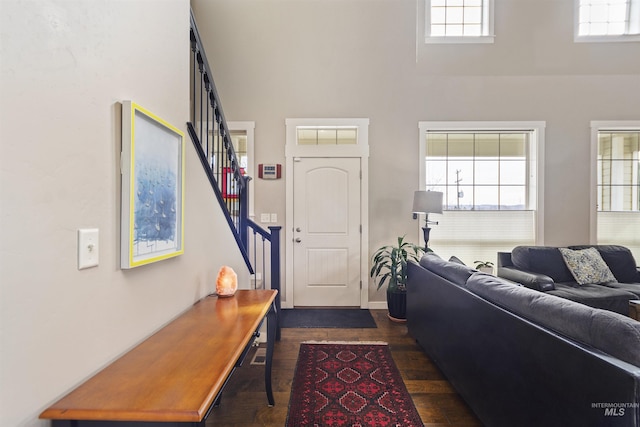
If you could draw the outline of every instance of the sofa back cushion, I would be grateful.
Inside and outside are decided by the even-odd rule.
[[[638,265],[630,250],[624,246],[614,245],[587,245],[583,246],[570,246],[569,249],[583,249],[591,247],[595,247],[598,251],[619,283],[640,283],[640,273],[637,268]]]
[[[464,286],[467,280],[476,270],[463,264],[455,262],[447,261],[441,258],[433,252],[425,253],[420,261],[420,265],[434,273],[460,286]]]
[[[556,282],[573,282],[575,279],[567,267],[561,254],[557,247],[534,246],[518,246],[513,249],[511,255],[513,264],[516,268],[527,271],[543,274],[550,277]]]
[[[594,348],[633,365],[640,367],[640,322],[610,311],[597,309],[572,301],[516,285],[503,279],[482,273],[475,273],[467,280],[467,289],[505,309],[539,325]]]

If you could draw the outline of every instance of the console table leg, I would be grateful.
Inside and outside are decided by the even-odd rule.
[[[272,388],[271,374],[272,368],[272,362],[277,329],[277,315],[275,306],[273,303],[267,315],[267,346],[265,366],[265,384],[268,401],[270,407],[274,406],[275,404]]]

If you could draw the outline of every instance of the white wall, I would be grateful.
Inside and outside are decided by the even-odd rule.
[[[187,0],[142,1],[70,0],[29,1],[1,0],[0,5],[0,138],[0,426],[45,426],[50,423],[36,420],[41,411],[83,380],[213,290],[217,270],[223,263],[234,267],[241,281],[249,283],[246,269],[187,136],[187,160],[185,228],[185,255],[123,272],[119,267],[119,200],[120,100],[133,100],[185,131],[189,113],[189,4]],[[100,229],[99,267],[77,271],[77,228],[95,227]]]
[[[590,120],[637,120],[640,116],[640,43],[573,43],[573,2],[568,0],[503,0],[496,2],[495,43],[486,45],[424,45],[420,40],[423,27],[424,0],[191,0],[228,119],[256,121],[256,160],[260,163],[284,163],[285,117],[370,117],[369,140],[370,144],[369,235],[370,251],[404,234],[420,242],[419,224],[411,219],[412,191],[418,188],[418,120],[485,120],[546,121],[545,194],[545,244],[553,245],[589,242],[590,198]],[[255,180],[256,212],[276,212],[284,222],[285,180],[268,182]],[[385,299],[371,285],[371,300]]]

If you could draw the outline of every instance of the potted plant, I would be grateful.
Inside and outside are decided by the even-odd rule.
[[[489,261],[474,261],[475,265],[475,269],[489,274],[493,274],[494,267],[494,263],[493,263]]]
[[[406,293],[407,271],[407,260],[413,260],[418,262],[424,250],[424,249],[410,242],[406,242],[403,237],[398,237],[397,246],[389,245],[380,248],[372,255],[372,267],[370,272],[370,276],[377,280],[377,290],[387,283],[387,301],[389,313],[389,318],[394,321],[406,321]]]

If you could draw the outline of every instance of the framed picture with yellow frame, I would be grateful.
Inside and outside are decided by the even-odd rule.
[[[184,176],[185,150],[184,133],[148,110],[131,101],[122,101],[122,146],[121,161],[122,183],[121,222],[121,268],[127,269],[171,258],[184,253]]]

